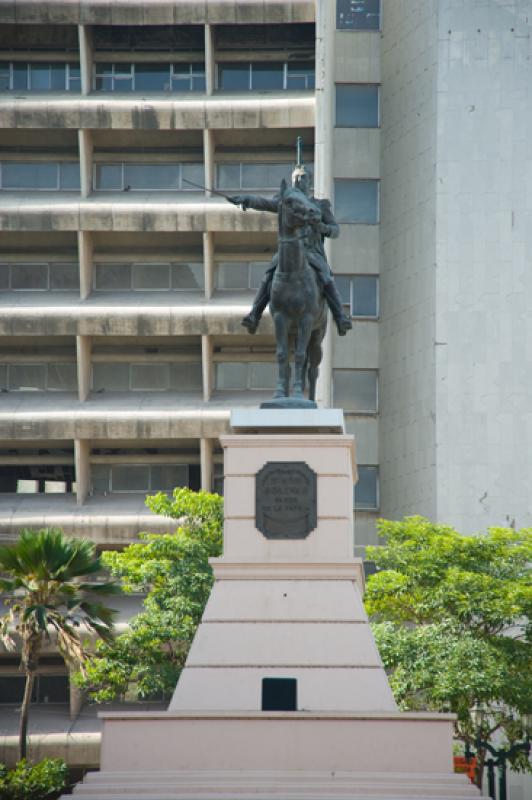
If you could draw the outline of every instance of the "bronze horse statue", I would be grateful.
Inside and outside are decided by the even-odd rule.
[[[319,224],[321,220],[320,210],[297,188],[289,188],[283,179],[279,197],[278,222],[279,226],[278,249],[278,262],[273,279],[269,306],[276,332],[276,352],[278,364],[278,379],[273,401],[262,405],[268,407],[282,406],[305,407],[315,407],[316,384],[322,355],[322,342],[325,335],[327,320],[327,310],[322,290],[307,259],[304,241],[306,226]],[[293,395],[289,394],[291,373],[290,366],[290,346],[293,341],[294,349],[294,372]],[[308,378],[308,402],[304,397],[305,384]]]

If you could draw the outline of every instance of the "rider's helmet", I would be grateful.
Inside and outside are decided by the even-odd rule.
[[[311,182],[311,175],[304,165],[297,165],[292,173],[292,186],[300,190],[306,195],[310,194]]]

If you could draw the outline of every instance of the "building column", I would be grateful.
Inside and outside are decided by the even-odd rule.
[[[203,130],[204,144],[204,165],[205,185],[207,189],[206,193],[207,197],[211,197],[213,193],[209,190],[215,187],[215,144],[214,131],[207,129]]]
[[[333,118],[334,59],[330,55],[334,53],[335,12],[336,3],[318,2],[316,6],[316,96],[315,155],[315,183],[314,190],[317,197],[333,198],[332,162]],[[317,401],[320,406],[329,407],[332,401],[333,330],[334,324],[329,311],[327,331],[322,347],[323,353],[317,386]],[[327,242],[325,251],[330,259],[330,250]]]
[[[74,442],[74,449],[76,480],[77,492],[77,505],[83,505],[88,497],[90,480],[90,466],[89,462],[90,450],[90,441],[86,439],[76,439]]]
[[[75,720],[79,715],[84,704],[85,698],[85,692],[74,684],[72,672],[70,673],[69,690],[69,703],[70,719]]]
[[[213,472],[213,439],[201,438],[200,443],[200,456],[201,478],[201,488],[203,491],[212,492]]]
[[[88,398],[90,392],[91,372],[91,336],[77,336],[76,337],[77,363],[78,385],[78,395],[80,402],[85,402]]]
[[[215,71],[216,67],[215,63],[214,32],[214,26],[207,24],[205,26],[205,66],[206,88],[206,94],[209,95],[213,94],[215,87]]]
[[[93,247],[92,234],[87,231],[78,231],[78,251],[80,282],[80,296],[82,300],[86,299],[90,294],[92,290],[93,274]]]
[[[204,270],[204,287],[205,297],[207,300],[211,298],[214,290],[214,272],[215,268],[214,257],[214,234],[211,232],[203,232],[203,248]]]
[[[78,30],[80,61],[81,87],[81,91],[83,95],[89,95],[92,89],[93,56],[92,30],[90,26],[83,25],[79,25]]]
[[[213,386],[213,358],[212,337],[209,335],[202,335],[202,363],[203,385],[203,397],[204,401],[209,401],[211,398]]]
[[[79,152],[80,176],[81,197],[88,197],[92,192],[93,154],[93,145],[92,132],[87,129],[82,129],[78,131]]]

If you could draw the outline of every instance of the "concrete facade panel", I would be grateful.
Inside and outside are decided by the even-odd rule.
[[[378,325],[374,323],[354,320],[352,329],[343,337],[336,338],[334,342],[333,368],[354,369],[377,369],[379,364],[379,332]]]
[[[333,134],[333,176],[344,178],[371,178],[378,179],[380,175],[380,133],[378,129],[335,128]]]
[[[381,40],[378,32],[347,31],[336,31],[334,38],[335,59],[334,66],[334,82],[363,83],[381,83],[381,77]]]
[[[342,224],[340,237],[330,243],[331,255],[331,265],[334,272],[340,274],[378,274],[380,268],[379,245],[380,235],[379,226],[375,225],[353,224]]]

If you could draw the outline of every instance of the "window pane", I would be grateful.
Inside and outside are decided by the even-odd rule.
[[[335,275],[335,282],[343,304],[350,307],[351,303],[351,276]]]
[[[266,271],[270,265],[270,262],[250,262],[249,267],[249,288],[254,289],[258,289]]]
[[[47,189],[57,189],[57,163],[41,163],[3,162],[2,167],[2,184],[3,188],[20,189],[26,188]]]
[[[127,264],[95,264],[95,286],[96,290],[104,291],[123,290],[129,290],[131,285],[131,265]]]
[[[46,365],[42,364],[10,364],[8,370],[8,381],[10,390],[44,390],[46,379]]]
[[[245,389],[247,384],[247,364],[243,363],[219,363],[215,365],[216,388],[220,390],[226,390]]]
[[[178,290],[198,290],[203,288],[204,280],[203,263],[179,263],[172,265],[172,288]]]
[[[69,679],[67,675],[40,675],[37,679],[37,693],[36,702],[41,703],[68,703],[70,698],[69,683]]]
[[[174,391],[185,392],[197,392],[202,390],[202,366],[200,362],[195,363],[176,363],[170,364],[170,389]]]
[[[336,125],[340,127],[379,127],[379,90],[377,85],[337,84],[336,89]]]
[[[192,91],[197,92],[201,92],[205,91],[206,85],[205,74],[192,77]]]
[[[223,90],[249,90],[250,86],[250,64],[221,64],[219,67],[219,88]]]
[[[284,66],[282,63],[278,64],[270,63],[257,63],[252,65],[252,89],[257,90],[262,90],[283,89],[283,80]]]
[[[3,364],[0,364],[0,389],[8,389],[8,378],[7,365]]]
[[[336,406],[340,406],[348,411],[363,413],[373,413],[377,411],[377,370],[333,370],[334,401]]]
[[[169,387],[169,364],[131,364],[131,390],[156,391],[166,391]]]
[[[205,184],[205,180],[203,164],[195,163],[186,163],[181,165],[183,184],[181,188],[188,191],[198,191],[197,186]],[[193,185],[185,183],[187,181],[191,181]]]
[[[337,0],[337,29],[363,30],[378,30],[380,26],[380,0]]]
[[[156,191],[177,190],[179,187],[179,168],[177,164],[124,164],[124,186],[137,191]]]
[[[9,90],[10,86],[10,66],[9,62],[0,62],[0,91],[5,91]]]
[[[144,492],[149,490],[149,466],[145,465],[112,465],[111,469],[112,483],[112,492],[133,492],[140,491]]]
[[[28,67],[27,63],[23,62],[15,62],[13,65],[13,89],[17,90],[18,89],[27,90],[28,86]]]
[[[25,676],[9,676],[4,675],[0,677],[0,704],[17,704],[21,703],[23,698],[25,685]]]
[[[97,363],[93,365],[92,374],[92,388],[94,392],[103,391],[129,391],[129,364],[125,363]]]
[[[270,180],[269,167],[267,164],[250,164],[242,163],[242,186],[246,188],[261,189],[271,186]]]
[[[377,295],[378,285],[378,278],[373,276],[355,276],[353,279],[353,303],[352,312],[353,316],[370,317],[376,317],[378,314],[378,299]]]
[[[378,468],[374,466],[362,466],[358,465],[358,481],[354,489],[354,503],[355,509],[362,510],[373,510],[378,508]]]
[[[122,189],[122,164],[97,164],[95,172],[95,188],[102,190],[118,190]]]
[[[150,491],[170,491],[177,487],[186,487],[188,483],[187,467],[184,465],[151,465],[151,482]]]
[[[50,66],[50,89],[57,91],[65,91],[65,74],[67,69],[66,64],[56,63],[52,63]]]
[[[216,276],[217,288],[222,289],[248,289],[248,279],[249,268],[247,262],[220,262],[217,266]]]
[[[66,190],[76,190],[80,188],[80,177],[79,164],[74,162],[65,162],[60,164],[60,188]]]
[[[10,269],[8,264],[0,264],[0,290],[9,290],[9,271]]]
[[[170,288],[170,264],[134,264],[132,267],[132,288],[138,290],[161,290]]]
[[[240,188],[240,164],[219,164],[217,171],[217,187],[223,189],[236,189]]]
[[[92,464],[90,469],[91,475],[91,494],[102,494],[110,492],[110,465],[104,464]]]
[[[45,90],[50,90],[50,64],[34,63],[30,65],[30,89],[34,91]]]
[[[249,363],[249,389],[273,389],[275,386],[277,374],[277,367],[272,363]]]
[[[47,389],[51,390],[69,392],[77,390],[77,369],[75,363],[50,363],[48,366],[48,382]]]
[[[170,87],[170,65],[162,66],[151,64],[135,64],[135,91],[167,91]]]
[[[50,265],[49,269],[50,279],[50,289],[58,291],[73,290],[79,289],[79,274],[78,265],[73,263],[58,263]]]
[[[48,264],[13,264],[11,267],[11,285],[13,290],[48,290]]]
[[[336,179],[334,183],[335,187],[335,212],[336,220],[340,223],[354,223],[377,224],[379,220],[378,209],[378,180]]]

